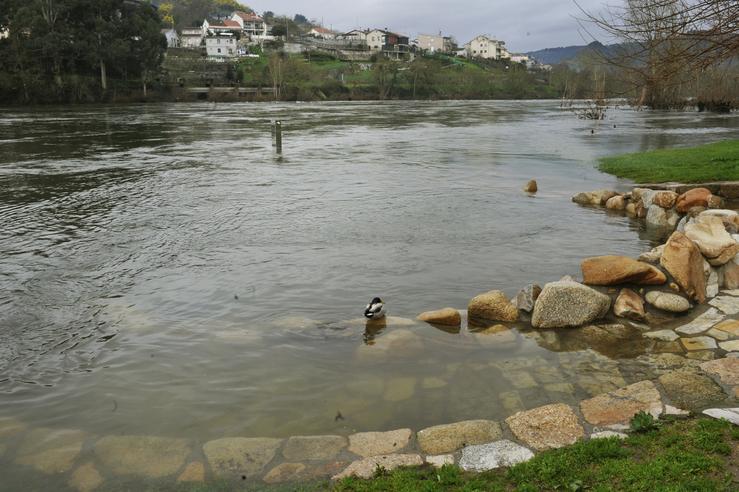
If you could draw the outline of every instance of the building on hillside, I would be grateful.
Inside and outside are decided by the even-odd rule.
[[[367,37],[369,30],[354,29],[345,33],[337,35],[337,39],[344,40],[351,42],[354,42],[359,44],[367,42]]]
[[[243,33],[251,37],[249,38],[267,36],[268,34],[268,27],[264,19],[254,13],[249,13],[241,11],[236,11],[231,16],[230,20],[239,24]]]
[[[387,30],[376,29],[368,31],[366,43],[370,51],[376,53],[381,53],[388,58],[397,59],[410,59],[413,55],[408,36],[401,35]]]
[[[467,58],[477,58],[498,60],[511,57],[505,47],[505,42],[493,39],[485,35],[479,35],[464,45]]]
[[[318,38],[323,39],[334,39],[337,37],[335,32],[320,26],[314,26],[308,33],[308,35]]]
[[[191,28],[182,28],[180,35],[180,46],[184,48],[198,48],[202,46],[204,37],[204,32],[202,27],[195,27]]]
[[[227,33],[234,34],[241,33],[242,29],[239,23],[230,19],[211,23],[206,19],[203,23],[203,30],[206,35],[222,34]]]
[[[433,53],[452,53],[454,50],[454,43],[451,37],[443,36],[439,32],[439,35],[419,34],[416,41],[419,49],[426,52]]]
[[[235,35],[233,33],[223,32],[218,33],[211,33],[205,37],[206,53],[209,59],[224,60],[238,56],[237,40]]]
[[[178,34],[176,30],[172,28],[161,29],[161,32],[165,37],[167,41],[167,48],[176,48],[181,46],[180,39]]]

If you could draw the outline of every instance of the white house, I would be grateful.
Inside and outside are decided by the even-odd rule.
[[[206,19],[203,23],[203,32],[209,35],[215,34],[228,33],[233,34],[242,31],[241,25],[237,22],[229,19],[230,20],[218,21],[221,23],[211,23]]]
[[[382,52],[383,47],[386,43],[387,32],[383,30],[375,29],[369,31],[366,36],[366,42],[370,50],[374,52]]]
[[[416,41],[419,49],[433,53],[439,52],[442,53],[450,53],[453,49],[453,45],[452,38],[443,36],[441,34],[437,35],[419,34]]]
[[[244,33],[251,37],[256,36],[268,36],[268,28],[266,23],[262,18],[255,14],[241,11],[236,11],[231,16],[230,21],[238,23]]]
[[[367,37],[369,30],[364,30],[357,29],[338,35],[336,38],[358,43],[363,43],[367,41]]]
[[[505,47],[505,42],[492,39],[485,35],[478,35],[466,44],[465,45],[466,56],[470,58],[478,58],[499,60],[503,58],[509,58],[510,56]]]
[[[238,54],[236,37],[231,33],[224,33],[210,34],[205,38],[206,51],[208,58],[220,59],[222,60],[236,57]]]
[[[161,33],[166,37],[167,41],[167,48],[175,48],[180,47],[180,39],[178,34],[176,30],[171,28],[161,29]]]
[[[204,32],[202,27],[197,27],[193,28],[182,28],[180,36],[180,46],[184,48],[199,48],[202,44],[204,36]]]
[[[308,34],[314,37],[324,39],[335,39],[337,34],[330,30],[320,26],[316,26],[311,29]]]

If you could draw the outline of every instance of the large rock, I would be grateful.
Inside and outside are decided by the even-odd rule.
[[[560,281],[546,284],[537,300],[532,317],[532,325],[536,328],[572,327],[583,325],[604,317],[610,308],[610,298],[584,285],[569,281]]]
[[[665,245],[661,245],[654,248],[648,252],[642,253],[638,258],[639,261],[656,264],[660,263],[659,262],[665,247]]]
[[[344,471],[332,477],[333,480],[340,480],[352,476],[368,479],[373,477],[378,468],[391,471],[399,467],[420,466],[424,463],[421,456],[417,454],[392,454],[387,455],[368,457],[351,463]]]
[[[739,245],[725,229],[724,225],[720,217],[713,216],[701,216],[699,221],[692,223],[688,223],[685,228],[685,235],[695,243],[711,265],[716,266],[722,265],[733,259],[739,252]]]
[[[412,433],[410,429],[406,428],[383,432],[364,432],[353,434],[349,436],[349,451],[359,456],[366,457],[384,455],[400,452],[409,445]]]
[[[524,188],[524,191],[530,193],[536,193],[538,190],[538,186],[536,180],[530,180],[526,185]]]
[[[173,475],[184,465],[186,459],[192,452],[187,440],[149,436],[104,436],[95,445],[95,454],[103,465],[117,475],[133,475],[145,478],[158,478]]]
[[[543,406],[531,410],[519,412],[506,419],[506,422],[516,438],[525,444],[537,450],[543,450],[561,447],[572,444],[584,437],[584,429],[579,423],[578,418],[568,405],[559,403]]]
[[[418,445],[423,453],[432,455],[450,453],[469,445],[480,444],[500,439],[502,432],[500,426],[497,422],[488,420],[472,420],[435,426],[424,429],[417,433]]]
[[[290,461],[303,461],[320,460],[325,461],[333,459],[338,455],[341,450],[348,446],[346,437],[335,435],[320,435],[318,436],[294,436],[289,438],[286,443],[282,452],[284,457]]]
[[[645,297],[647,302],[657,308],[667,312],[680,313],[688,311],[691,306],[689,301],[685,298],[678,295],[665,292],[655,291],[649,291]]]
[[[662,404],[659,392],[651,381],[642,381],[632,385],[582,401],[580,407],[583,415],[589,424],[600,426],[607,425],[626,424],[637,413],[644,411],[659,417],[662,411]]]
[[[703,207],[707,207],[711,194],[710,190],[703,188],[694,188],[684,193],[677,198],[676,203],[676,208],[679,213],[685,213],[692,208],[698,206]]]
[[[617,195],[617,192],[609,190],[595,190],[597,191],[579,193],[572,197],[573,202],[583,205],[589,205],[604,206],[609,199]]]
[[[665,246],[660,262],[661,266],[666,269],[689,297],[703,303],[706,299],[706,280],[703,267],[703,257],[697,245],[681,232],[675,232],[670,237]]]
[[[681,408],[690,410],[696,412],[708,407],[724,401],[726,397],[719,386],[708,377],[688,370],[678,370],[660,376],[658,380],[664,389],[667,396],[671,402]]]
[[[517,309],[530,313],[533,311],[536,300],[540,294],[542,289],[538,284],[530,284],[519,291],[515,299],[515,302]]]
[[[273,460],[282,441],[278,439],[266,438],[223,438],[207,442],[202,447],[211,469],[216,476],[226,478],[252,477],[261,473],[267,464]]]
[[[622,289],[619,294],[614,304],[613,311],[616,316],[639,321],[645,318],[644,302],[639,294],[630,289]]]
[[[736,234],[739,229],[739,212],[734,210],[722,209],[712,209],[701,212],[697,217],[697,221],[702,221],[706,217],[717,217],[721,219],[727,231],[732,234]]]
[[[655,204],[653,204],[647,209],[646,222],[648,226],[664,229],[674,230],[680,220],[680,216],[672,209],[667,210]]]
[[[479,472],[495,469],[501,467],[510,467],[519,463],[526,462],[534,457],[533,452],[526,448],[508,440],[502,440],[486,444],[469,446],[463,449],[459,465],[463,470]]]
[[[720,268],[719,277],[721,279],[721,283],[720,287],[727,289],[739,289],[739,254]]]
[[[624,256],[610,256],[589,257],[580,263],[583,276],[583,283],[590,285],[598,285],[607,286],[625,283],[631,283],[643,285],[657,285],[664,284],[667,279],[664,273],[654,266],[647,263],[637,261]]]
[[[622,195],[617,195],[612,197],[605,202],[605,207],[610,210],[624,210],[626,207],[626,198]]]
[[[513,322],[518,320],[518,310],[509,300],[503,292],[498,290],[493,290],[475,297],[468,303],[468,316],[471,318],[484,320]]]
[[[675,204],[678,197],[678,194],[672,191],[657,191],[652,197],[652,204],[656,205],[664,209],[671,209]]]
[[[418,320],[433,324],[448,326],[461,326],[461,316],[458,310],[451,308],[443,308],[443,309],[421,313],[417,318]]]

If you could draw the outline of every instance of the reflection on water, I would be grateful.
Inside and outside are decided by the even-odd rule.
[[[282,435],[422,426],[467,418],[496,417],[551,401],[572,401],[623,381],[614,358],[634,357],[650,350],[625,332],[616,344],[609,334],[484,330],[479,332],[444,330],[410,321],[418,312],[452,305],[463,309],[472,296],[497,287],[511,295],[530,281],[542,283],[577,272],[580,258],[604,253],[635,255],[651,247],[653,238],[626,217],[573,205],[569,197],[577,191],[630,185],[594,170],[597,156],[671,145],[689,145],[720,139],[737,130],[736,116],[610,111],[610,123],[590,132],[592,124],[556,109],[556,102],[392,102],[376,103],[176,105],[7,110],[0,124],[0,371],[0,414],[21,415],[32,425],[77,428],[92,432],[152,433],[203,438],[226,435]],[[391,315],[384,326],[370,326],[360,317],[366,300],[377,294],[387,301]],[[277,118],[284,123],[284,152],[279,160],[270,146],[269,120]],[[521,186],[534,177],[540,185],[537,195],[521,193]]]

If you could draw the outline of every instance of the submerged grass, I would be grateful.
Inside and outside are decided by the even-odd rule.
[[[628,178],[640,183],[674,181],[688,183],[733,180],[739,180],[739,140],[729,140],[690,148],[666,149],[602,158],[598,167],[603,171],[624,178]]]

